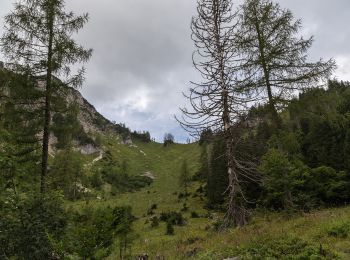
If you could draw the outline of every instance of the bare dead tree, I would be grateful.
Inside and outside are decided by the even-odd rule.
[[[250,88],[260,92],[261,96],[268,101],[269,109],[274,124],[280,129],[281,121],[278,114],[278,106],[284,105],[293,95],[306,88],[319,84],[321,80],[327,79],[332,73],[335,68],[335,62],[331,59],[327,61],[320,60],[316,62],[309,62],[307,52],[312,45],[313,41],[313,37],[306,39],[300,37],[301,20],[295,20],[291,11],[282,9],[278,3],[274,3],[269,0],[246,0],[241,7],[240,20],[240,29],[236,39],[237,47],[241,52],[240,60],[246,74],[246,78],[250,80],[249,84]]]
[[[193,55],[193,63],[196,69],[200,72],[202,79],[200,83],[191,82],[193,86],[190,90],[188,95],[184,94],[190,103],[190,109],[184,108],[181,109],[183,116],[178,120],[184,129],[196,136],[200,135],[203,131],[209,128],[216,134],[221,134],[225,140],[226,146],[226,155],[228,159],[227,168],[229,180],[229,188],[228,186],[229,200],[226,218],[226,224],[232,224],[239,226],[246,224],[248,215],[246,211],[243,191],[240,185],[241,176],[248,176],[254,179],[251,169],[247,168],[245,164],[240,162],[235,152],[235,146],[238,141],[237,137],[237,133],[234,126],[245,115],[249,102],[253,100],[245,91],[244,86],[239,70],[235,45],[235,32],[237,28],[237,12],[233,12],[232,8],[232,4],[230,0],[197,0],[197,8],[198,16],[193,18],[191,27],[192,31],[192,38],[197,50]]]

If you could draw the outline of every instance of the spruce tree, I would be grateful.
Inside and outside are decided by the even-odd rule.
[[[3,183],[10,186],[16,193],[16,180],[20,177],[26,179],[26,182],[31,183],[32,178],[30,174],[37,170],[37,163],[39,160],[38,151],[40,147],[38,135],[40,132],[40,124],[42,117],[40,117],[40,109],[36,106],[36,102],[42,97],[41,92],[34,88],[35,81],[28,79],[27,75],[19,75],[6,70],[0,70],[1,85],[0,90],[1,99],[0,106],[0,164],[0,168],[4,178]]]
[[[93,50],[86,50],[75,42],[72,35],[81,29],[88,20],[88,15],[77,16],[72,12],[65,12],[64,8],[65,4],[64,0],[23,0],[16,3],[13,11],[5,17],[5,32],[1,39],[2,50],[5,55],[12,64],[12,69],[18,73],[25,74],[40,81],[39,87],[43,89],[44,99],[43,97],[42,143],[41,176],[41,193],[45,192],[48,167],[49,145],[49,140],[51,129],[52,98],[53,92],[63,85],[79,86],[83,80],[84,69],[79,70],[76,75],[72,75],[70,66],[78,62],[86,62],[90,57]],[[55,77],[63,77],[67,80],[62,84],[56,80]]]
[[[185,195],[187,199],[188,186],[189,178],[189,171],[188,167],[187,160],[183,160],[181,167],[179,179],[179,183],[180,187],[184,189]]]
[[[226,146],[225,145],[225,141],[218,137],[213,143],[209,159],[209,164],[207,180],[207,192],[208,206],[211,208],[216,208],[220,207],[225,200],[225,196],[227,199],[227,194],[225,194],[229,182],[227,174],[227,157],[225,153]]]
[[[278,3],[274,3],[269,0],[246,0],[242,7],[240,23],[240,29],[235,38],[235,43],[240,51],[242,66],[249,81],[244,83],[252,90],[258,93],[263,93],[268,102],[271,116],[274,123],[278,128],[282,125],[278,113],[278,107],[288,101],[295,93],[309,87],[315,87],[320,81],[329,77],[335,68],[335,62],[331,59],[327,61],[320,60],[316,62],[309,62],[307,53],[313,42],[313,37],[306,39],[299,37],[301,26],[301,20],[295,20],[291,11],[282,9]]]

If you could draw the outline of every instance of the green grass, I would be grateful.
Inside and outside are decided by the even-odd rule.
[[[202,217],[208,213],[203,207],[205,202],[198,197],[190,197],[187,203],[189,210],[183,214],[187,221],[186,225],[181,227],[175,226],[175,236],[165,235],[166,229],[165,223],[161,222],[159,226],[151,229],[151,223],[146,223],[149,218],[147,211],[153,204],[157,204],[156,215],[168,211],[179,211],[182,207],[184,200],[179,201],[176,192],[179,192],[178,178],[182,161],[186,158],[192,174],[196,172],[199,166],[200,147],[196,144],[183,145],[175,144],[165,148],[162,144],[152,143],[147,144],[138,142],[131,146],[121,145],[114,137],[104,140],[105,148],[109,150],[119,165],[126,159],[129,165],[129,174],[140,175],[149,170],[155,177],[154,182],[148,187],[136,192],[120,194],[114,196],[106,195],[103,200],[91,199],[88,204],[98,207],[131,205],[137,220],[134,225],[137,236],[132,249],[133,254],[147,253],[154,260],[156,255],[161,255],[168,259],[221,259],[236,256],[252,249],[257,249],[264,245],[280,247],[284,250],[284,239],[289,239],[286,243],[298,239],[307,243],[306,250],[312,249],[317,251],[321,249],[330,250],[338,255],[339,259],[350,259],[350,236],[344,235],[347,231],[347,224],[350,220],[350,207],[324,210],[302,215],[288,215],[284,214],[255,212],[249,225],[240,229],[231,229],[221,233],[214,231],[213,225],[220,216],[220,213],[213,213],[213,218]],[[79,201],[70,204],[77,208],[83,207],[87,202]],[[200,183],[193,183],[191,188],[192,194],[199,187]],[[197,212],[201,218],[191,218],[191,211]],[[109,259],[118,259],[117,248]],[[332,230],[342,235],[330,235]],[[296,259],[319,259],[321,258],[297,258]],[[269,259],[284,259],[282,256]],[[335,259],[334,255],[328,259]]]

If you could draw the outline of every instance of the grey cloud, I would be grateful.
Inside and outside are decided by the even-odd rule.
[[[66,0],[68,10],[73,10],[77,13],[88,12],[90,16],[90,21],[76,37],[79,42],[94,49],[93,57],[87,65],[86,81],[82,90],[83,95],[103,114],[108,118],[120,122],[125,122],[132,130],[149,130],[153,136],[160,140],[165,132],[173,132],[178,140],[186,140],[186,133],[182,131],[173,118],[173,114],[178,113],[178,107],[187,104],[181,93],[190,87],[189,81],[198,79],[199,75],[193,68],[191,57],[194,47],[190,37],[190,24],[192,15],[196,12],[196,0]],[[350,80],[350,75],[347,71],[350,67],[350,51],[348,47],[350,40],[350,29],[348,22],[350,15],[350,0],[279,0],[281,6],[292,10],[296,18],[301,18],[303,22],[303,32],[308,35],[315,35],[315,42],[310,53],[312,59],[336,57],[340,66],[338,73],[339,77]],[[1,0],[0,7],[0,17],[10,11],[13,0]]]

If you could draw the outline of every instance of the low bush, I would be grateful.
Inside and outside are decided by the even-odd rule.
[[[334,225],[330,227],[327,231],[328,236],[331,236],[341,238],[347,238],[350,233],[350,222],[342,222],[344,223],[339,223]]]
[[[59,257],[63,251],[56,247],[56,242],[62,240],[67,223],[67,216],[64,210],[62,196],[53,192],[52,194],[47,194],[43,197],[39,194],[29,195],[25,198],[11,197],[4,199],[0,199],[0,213],[1,217],[0,226],[0,259],[51,259],[55,256]]]
[[[173,225],[178,225],[180,226],[185,225],[185,220],[182,215],[181,213],[175,212],[168,212],[166,213],[161,213],[160,220],[164,222],[171,223]]]
[[[147,215],[150,215],[148,216],[153,215],[154,215],[154,210],[158,209],[157,208],[157,204],[152,204],[151,206],[147,211]]]
[[[173,223],[170,221],[168,221],[166,227],[166,235],[174,235],[174,230]]]
[[[122,192],[130,192],[139,190],[152,184],[153,180],[152,179],[145,176],[131,176],[124,174],[122,174],[112,169],[110,170],[106,170],[102,172],[104,180],[115,188],[115,194],[117,191]]]
[[[154,228],[159,226],[159,218],[156,216],[154,216],[150,219],[151,223],[151,227]]]
[[[290,237],[286,237],[280,239],[255,243],[247,247],[238,249],[238,253],[242,260],[245,259],[338,259],[337,255],[330,250],[325,248],[321,245],[313,245],[299,238]]]
[[[110,208],[112,207],[94,209],[90,207],[86,207],[80,212],[71,212],[72,224],[68,229],[66,243],[66,247],[69,252],[76,253],[84,259],[101,259],[107,257],[111,252],[112,246],[115,239],[123,240],[127,241],[132,232],[131,228],[135,218],[131,213],[131,207],[120,207]]]
[[[184,212],[188,211],[189,208],[186,203],[184,203],[182,208],[181,211]]]
[[[191,218],[199,218],[199,214],[196,212],[191,212]]]

